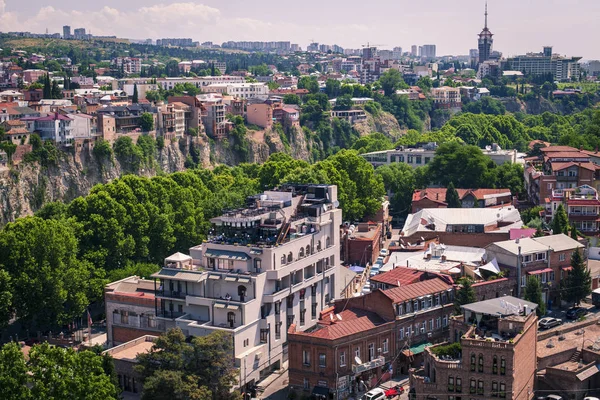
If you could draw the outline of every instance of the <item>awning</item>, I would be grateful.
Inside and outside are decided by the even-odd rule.
[[[248,283],[250,282],[250,278],[244,277],[240,277],[239,279],[238,277],[238,282],[243,283]]]
[[[425,348],[433,345],[429,342],[425,342],[427,343],[423,343],[416,345],[412,346],[408,349],[403,350],[402,352],[405,356],[410,357],[410,356],[419,354],[423,352],[424,352]]]
[[[238,310],[240,306],[232,304],[228,304],[227,307],[227,309],[232,310]]]
[[[573,269],[573,267],[572,266],[569,266],[565,267],[561,267],[562,270],[567,271],[572,271]]]
[[[534,275],[551,272],[554,271],[550,268],[546,268],[544,269],[532,271],[531,271],[526,272],[530,275]]]
[[[599,372],[599,364],[597,364],[578,374],[576,376],[580,381],[584,381],[595,375],[595,374]]]
[[[215,306],[215,308],[219,308],[223,309],[226,308],[226,305],[221,303],[216,303]]]
[[[212,274],[207,278],[215,280],[219,280],[221,277],[220,275],[216,275]]]
[[[249,259],[249,257],[246,253],[233,251],[218,250],[212,249],[207,249],[204,253],[204,257],[228,259],[232,260],[245,261]]]
[[[225,277],[225,281],[231,282],[235,282],[237,279],[237,277],[227,276]]]
[[[324,396],[327,398],[329,395],[329,389],[326,387],[318,386],[314,386],[312,393],[315,395],[320,396]]]

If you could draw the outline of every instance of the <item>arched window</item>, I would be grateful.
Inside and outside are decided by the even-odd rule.
[[[238,295],[240,299],[240,302],[244,302],[245,301],[246,293],[247,288],[243,285],[239,285],[241,286],[238,286]]]
[[[484,359],[483,354],[479,354],[478,363],[478,372],[483,372],[484,368]]]
[[[326,240],[326,248],[329,248],[331,246],[330,239],[327,235]]]
[[[473,352],[470,357],[470,369],[471,371],[475,371],[476,369],[476,356]]]
[[[310,251],[310,245],[307,245],[305,250],[306,256],[309,256],[311,252]]]
[[[304,257],[304,248],[300,248],[298,255],[298,259],[300,259]]]
[[[286,264],[286,256],[284,255],[282,255],[281,260],[281,264],[284,265]]]
[[[505,357],[501,357],[500,366],[500,373],[501,375],[505,375],[506,373],[506,361]]]
[[[288,255],[287,259],[288,263],[292,262],[293,260],[293,256],[291,251]]]

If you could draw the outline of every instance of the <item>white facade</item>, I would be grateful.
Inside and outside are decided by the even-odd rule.
[[[155,295],[162,300],[158,315],[170,326],[180,327],[186,335],[203,336],[217,330],[225,330],[233,335],[236,367],[240,369],[240,386],[260,380],[261,374],[281,365],[286,356],[287,329],[293,322],[300,331],[315,326],[321,312],[344,289],[336,284],[336,273],[339,263],[339,227],[342,222],[342,212],[337,207],[337,187],[324,185],[293,186],[293,191],[270,191],[256,197],[251,208],[228,213],[211,221],[216,231],[209,241],[190,249],[190,256],[177,254],[165,259],[165,268],[152,276],[160,280],[160,289]]]
[[[204,90],[210,93],[226,93],[234,97],[244,99],[250,98],[259,95],[265,95],[269,93],[269,89],[267,85],[263,83],[228,83],[226,84],[213,84],[206,86]]]
[[[245,81],[244,77],[238,76],[223,75],[221,76],[193,77],[186,77],[164,78],[157,79],[157,84],[163,87],[163,89],[168,90],[173,89],[176,84],[181,84],[190,83],[194,85],[199,88],[203,88],[210,85],[215,84],[240,83],[244,83]]]

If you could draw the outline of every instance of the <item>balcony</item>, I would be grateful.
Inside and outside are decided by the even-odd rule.
[[[173,299],[179,299],[183,300],[186,299],[187,293],[180,291],[160,290],[159,289],[156,293],[156,297],[159,297]]]
[[[385,357],[380,357],[373,359],[374,360],[361,364],[357,364],[359,365],[353,364],[352,366],[352,370],[354,374],[358,374],[371,370],[375,368],[382,367],[385,365]]]
[[[178,318],[186,314],[184,312],[180,312],[165,310],[159,310],[158,317],[161,318],[173,319]]]

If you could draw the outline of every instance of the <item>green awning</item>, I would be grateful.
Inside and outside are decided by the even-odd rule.
[[[427,342],[415,345],[412,346],[408,349],[403,350],[403,354],[408,357],[422,353],[425,349],[427,347],[432,346],[432,343],[428,342]]]

